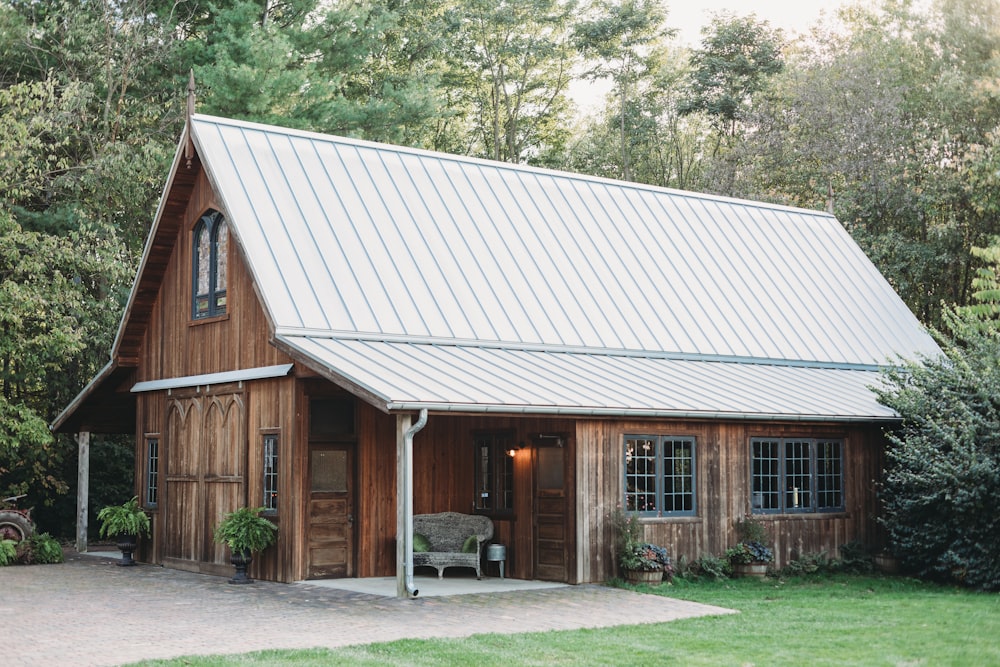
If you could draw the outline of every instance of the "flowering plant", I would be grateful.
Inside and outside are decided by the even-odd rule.
[[[617,557],[619,566],[622,570],[645,571],[653,571],[662,570],[669,579],[672,575],[674,570],[669,556],[665,548],[649,543],[641,541],[642,528],[636,515],[626,515],[619,509],[613,519],[618,530],[617,543]]]
[[[737,522],[737,530],[740,540],[736,545],[727,549],[725,555],[731,564],[767,563],[773,561],[773,551],[763,543],[767,536],[763,523],[749,514],[748,515]]]
[[[673,573],[673,567],[670,558],[665,548],[649,543],[633,543],[627,551],[623,551],[620,557],[620,564],[624,570],[632,570],[653,571],[662,570],[669,579]]]
[[[733,564],[747,564],[755,562],[760,562],[767,563],[773,561],[773,554],[772,550],[760,542],[754,541],[748,542],[741,542],[726,550],[726,558]]]

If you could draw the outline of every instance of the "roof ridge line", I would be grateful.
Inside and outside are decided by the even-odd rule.
[[[715,363],[728,363],[746,365],[762,365],[860,371],[879,371],[888,366],[861,363],[745,356],[737,355],[691,353],[678,351],[652,350],[621,348],[608,348],[514,341],[467,339],[380,333],[285,327],[275,330],[275,338],[302,337],[335,340],[395,344],[458,347],[566,354],[574,354],[661,359]]]

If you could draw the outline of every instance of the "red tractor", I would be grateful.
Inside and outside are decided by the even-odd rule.
[[[31,509],[23,510],[17,509],[16,504],[19,499],[26,497],[26,494],[0,499],[0,539],[7,539],[20,542],[34,534],[35,526],[30,517]]]

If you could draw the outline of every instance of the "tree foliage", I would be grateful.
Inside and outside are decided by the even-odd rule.
[[[893,549],[908,569],[924,577],[953,581],[988,590],[1000,590],[1000,515],[996,511],[996,500],[1000,495],[1000,329],[984,329],[976,316],[947,310],[945,315],[949,333],[938,335],[945,354],[940,358],[926,359],[886,373],[887,386],[879,391],[880,400],[903,416],[900,429],[889,434],[888,465],[883,488],[884,520]]]

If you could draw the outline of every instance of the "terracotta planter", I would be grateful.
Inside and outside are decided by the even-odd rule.
[[[631,584],[636,585],[640,584],[657,585],[661,583],[663,579],[663,570],[657,570],[649,571],[647,570],[625,570],[623,573],[626,581]]]
[[[733,565],[733,572],[735,577],[745,577],[764,578],[767,572],[768,564],[763,562],[753,562],[749,563],[737,563]]]

